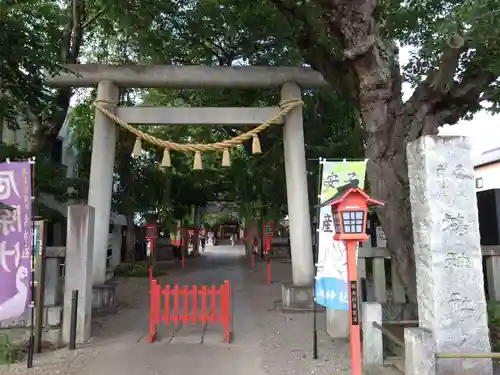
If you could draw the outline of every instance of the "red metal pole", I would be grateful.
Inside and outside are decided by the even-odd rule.
[[[356,248],[356,241],[345,241],[347,252],[347,267],[349,284],[348,288],[349,292],[350,331],[350,341],[351,363],[351,375],[362,375],[361,348],[358,303],[357,269]]]
[[[156,325],[160,322],[161,308],[161,288],[154,279],[150,285],[150,300],[149,323],[149,331],[147,339],[148,343],[154,342],[156,335]]]
[[[224,294],[224,320],[223,324],[224,328],[224,341],[229,344],[231,340],[231,318],[232,320],[231,313],[231,290],[230,283],[227,279],[223,284],[224,291],[223,296]]]

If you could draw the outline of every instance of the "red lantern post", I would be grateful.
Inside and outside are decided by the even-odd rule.
[[[271,222],[266,222],[264,225],[263,231],[264,239],[264,245],[263,243],[264,249],[264,254],[268,254],[270,252],[271,246],[271,242],[274,235],[274,224]]]
[[[333,239],[338,241],[342,240],[346,243],[347,259],[347,268],[349,287],[350,335],[351,367],[351,375],[362,375],[362,369],[361,348],[358,303],[358,288],[356,243],[359,241],[365,241],[369,238],[366,232],[367,213],[369,205],[383,205],[384,203],[368,196],[363,190],[358,188],[356,184],[350,184],[340,188],[337,194],[321,206],[330,205],[332,209],[332,215],[335,227],[335,234]]]
[[[264,253],[267,257],[267,265],[266,270],[267,280],[267,284],[271,284],[271,270],[270,255],[271,245],[272,239],[274,235],[274,224],[271,222],[266,222],[264,225],[263,231],[264,241],[263,247]]]
[[[153,256],[155,240],[157,237],[157,228],[156,224],[145,224],[145,237],[147,241],[147,255],[149,259],[149,265],[150,263],[149,272],[149,277],[150,285],[153,279]]]

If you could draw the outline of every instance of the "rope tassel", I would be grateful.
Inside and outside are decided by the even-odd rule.
[[[201,170],[203,169],[202,162],[201,153],[200,151],[196,151],[194,159],[194,164],[193,169],[196,170]]]
[[[256,133],[254,136],[253,134],[252,149],[252,153],[255,154],[259,154],[262,152],[261,147],[260,141],[258,136]]]
[[[222,161],[222,167],[230,167],[231,163],[230,158],[230,153],[228,149],[226,147],[223,152]]]
[[[142,145],[141,140],[138,136],[135,141],[132,153],[132,155],[136,157],[140,157],[142,153]]]
[[[161,166],[162,168],[166,168],[171,167],[171,160],[170,153],[168,148],[165,148],[163,153],[163,157],[161,162]]]

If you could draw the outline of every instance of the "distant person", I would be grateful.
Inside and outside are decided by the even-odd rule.
[[[202,252],[204,252],[206,244],[206,239],[203,235],[203,238],[202,236],[200,240],[201,244]]]
[[[231,246],[235,247],[233,246],[235,246],[235,241],[234,234],[230,234]]]
[[[252,251],[254,254],[258,254],[258,248],[257,239],[255,236],[252,241]]]

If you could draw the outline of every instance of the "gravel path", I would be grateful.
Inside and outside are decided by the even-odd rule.
[[[291,278],[291,265],[277,261],[273,265],[273,282],[270,286],[265,284],[265,262],[258,261],[256,269],[251,270],[247,261],[233,255],[242,249],[220,246],[208,248],[202,259],[190,260],[188,268],[183,271],[172,265],[168,275],[162,278],[162,283],[197,284],[220,284],[226,279],[231,279],[234,298],[234,343],[230,345],[220,344],[194,344],[161,342],[152,345],[142,342],[147,329],[147,309],[148,303],[147,280],[134,279],[122,280],[117,291],[117,299],[121,302],[118,314],[94,320],[93,329],[95,338],[84,347],[72,352],[65,349],[40,355],[35,358],[35,367],[27,371],[25,363],[9,366],[0,366],[0,374],[86,375],[113,374],[177,374],[180,370],[190,374],[247,375],[304,375],[311,374],[328,375],[349,373],[349,353],[347,341],[333,342],[326,333],[324,312],[318,312],[318,344],[319,360],[312,359],[312,313],[292,313],[286,314],[281,311],[281,282]],[[398,374],[391,368],[385,368],[384,374]]]

